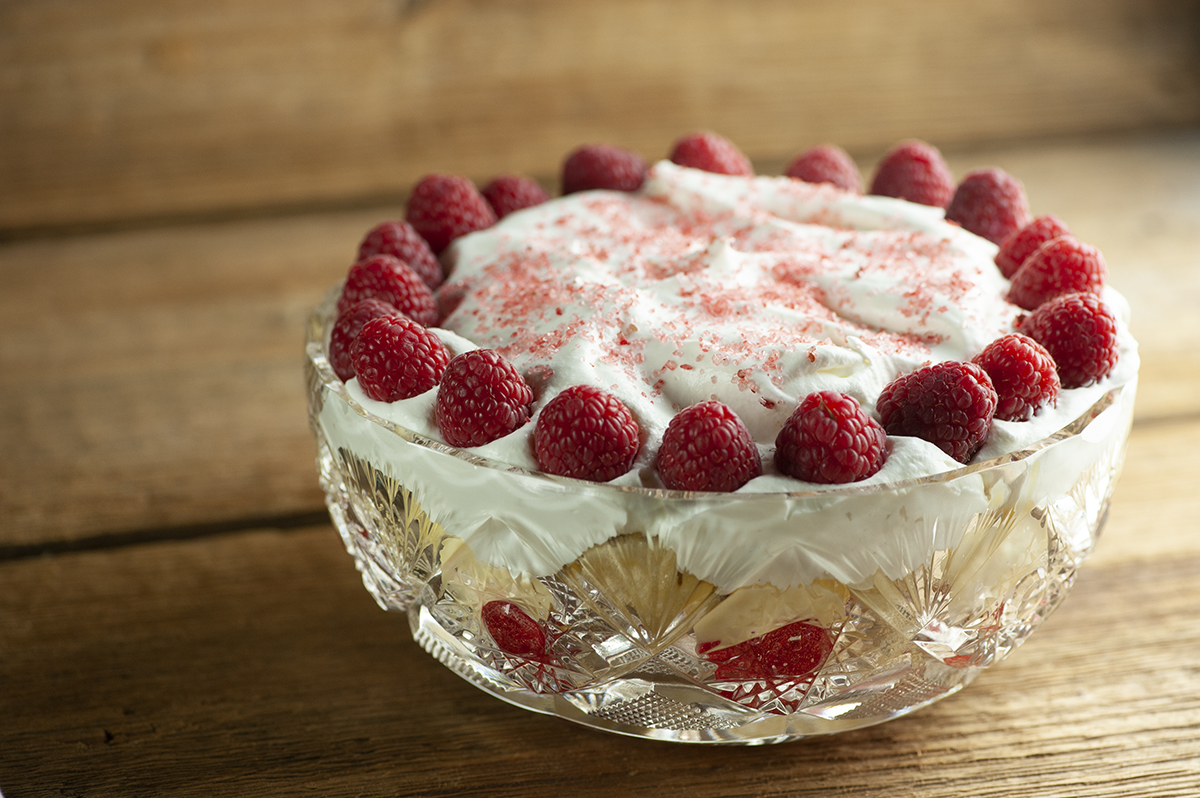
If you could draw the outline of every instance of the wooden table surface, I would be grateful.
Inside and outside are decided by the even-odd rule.
[[[412,642],[404,619],[376,608],[322,510],[302,392],[301,337],[306,312],[345,269],[362,231],[399,211],[392,207],[156,226],[72,235],[31,235],[0,244],[0,788],[6,796],[607,796],[617,794],[669,796],[1197,796],[1200,789],[1200,490],[1200,128],[1115,139],[1054,140],[948,154],[955,172],[996,164],[1023,178],[1035,213],[1054,212],[1106,253],[1113,281],[1131,301],[1144,364],[1127,464],[1104,537],[1062,609],[1022,648],[961,693],[899,721],[834,737],[761,748],[696,747],[620,738],[514,708],[488,697],[436,663]]]

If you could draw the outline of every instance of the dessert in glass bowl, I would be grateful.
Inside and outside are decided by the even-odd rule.
[[[431,176],[417,185],[404,222],[386,222],[368,233],[344,283],[333,288],[309,320],[307,342],[309,408],[329,510],[372,595],[384,609],[407,612],[416,641],[457,674],[505,701],[609,731],[658,739],[752,744],[838,732],[892,719],[956,691],[1014,648],[1061,602],[1102,528],[1129,432],[1138,362],[1123,298],[1105,283],[1103,258],[1053,217],[1030,218],[1019,183],[998,170],[980,170],[954,184],[935,149],[910,141],[889,153],[866,196],[830,147],[798,158],[783,177],[757,176],[729,141],[709,134],[682,139],[669,159],[650,166],[615,146],[583,146],[564,164],[564,196],[551,200],[527,179],[507,177],[479,191],[462,178]]]

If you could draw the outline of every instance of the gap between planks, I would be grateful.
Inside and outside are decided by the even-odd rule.
[[[99,534],[78,538],[64,538],[35,543],[0,545],[0,563],[34,558],[67,555],[150,545],[159,543],[218,537],[267,529],[285,531],[327,524],[331,522],[325,509],[267,516],[254,516],[207,523],[172,525]],[[1135,447],[1131,470],[1130,457],[1126,459],[1125,482],[1159,484],[1160,471],[1175,472],[1180,465],[1168,459],[1178,452],[1171,442],[1200,436],[1200,410],[1190,413],[1134,419],[1130,442]],[[1120,503],[1123,496],[1119,493],[1115,500],[1117,517],[1127,514]],[[1144,498],[1145,491],[1140,489],[1129,499],[1134,505]],[[1182,458],[1187,461],[1191,447],[1183,446]],[[1165,498],[1151,493],[1149,498],[1157,503]],[[1144,442],[1146,455],[1138,454]],[[1134,516],[1129,522],[1136,523],[1138,519]],[[1190,473],[1196,471],[1193,461]]]

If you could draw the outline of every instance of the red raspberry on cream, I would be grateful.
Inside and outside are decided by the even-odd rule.
[[[853,397],[832,391],[822,391],[809,394],[784,424],[776,440],[775,464],[780,471],[801,480],[824,484],[846,483],[859,481],[878,472],[886,460],[886,435],[880,424],[868,415]]]
[[[1051,299],[1065,294],[1079,292],[1100,293],[1107,276],[1106,264],[1100,251],[1092,246],[1081,242],[1068,234],[1048,241],[1028,257],[1013,277],[1008,300],[1030,311]]]
[[[969,462],[986,440],[991,427],[997,400],[997,394],[987,373],[974,363],[947,361],[926,366],[902,376],[884,388],[876,404],[883,426],[889,435],[915,436],[931,442],[961,463]]]
[[[1038,217],[1005,240],[994,261],[1004,277],[1011,279],[1024,262],[1041,246],[1052,239],[1071,234],[1066,224],[1052,214]]]
[[[387,302],[420,324],[429,325],[437,322],[437,311],[433,293],[422,279],[404,263],[391,255],[376,255],[351,265],[338,305],[338,310],[341,314],[360,301],[372,298]]]
[[[411,268],[432,289],[436,289],[443,281],[442,269],[428,244],[409,223],[401,221],[388,221],[379,224],[368,233],[360,244],[358,256],[359,261],[381,254],[395,257]]]
[[[365,324],[371,320],[385,316],[400,316],[404,315],[389,303],[375,299],[365,299],[355,304],[338,316],[331,332],[329,348],[329,361],[336,375],[343,381],[348,381],[355,376],[350,350],[354,341]]]
[[[679,165],[714,173],[729,175],[750,176],[754,174],[750,161],[731,141],[717,134],[709,132],[698,132],[686,136],[677,141],[670,155],[670,160]]]
[[[944,208],[948,205],[955,191],[955,183],[951,172],[939,150],[931,145],[921,141],[908,141],[898,145],[888,152],[880,162],[870,188],[869,194],[898,198],[920,204]]]
[[[862,179],[854,160],[842,149],[832,145],[818,145],[796,156],[790,163],[785,172],[787,176],[811,183],[829,183],[845,191],[862,194]]]
[[[542,409],[537,419],[533,437],[533,445],[539,467],[548,473],[598,482],[609,481],[629,471],[640,448],[640,428],[627,408],[613,396],[591,386],[577,385],[562,391]]]
[[[752,438],[741,419],[721,402],[707,401],[686,408],[673,418],[668,426],[658,453],[657,469],[667,488],[679,490],[728,492],[735,490],[762,473],[761,458]]]
[[[995,417],[1007,421],[1027,421],[1046,406],[1054,406],[1059,394],[1060,383],[1054,358],[1040,344],[1024,335],[1013,333],[1000,338],[990,344],[972,361],[987,372],[996,390],[998,399]]]
[[[1058,297],[1038,307],[1021,325],[1021,331],[1045,347],[1056,363],[1062,386],[1067,389],[1089,386],[1108,376],[1114,369],[1118,360],[1117,320],[1113,313],[1096,295],[1089,293],[1075,293]]]
[[[428,243],[434,253],[439,255],[455,239],[468,233],[490,227],[496,222],[495,212],[469,179],[456,175],[434,174],[421,179],[414,188],[406,208],[406,219]]]
[[[495,212],[497,219],[501,219],[513,212],[538,205],[550,199],[545,190],[535,181],[527,177],[515,175],[502,175],[493,179],[482,189],[481,193]]]
[[[584,145],[570,153],[563,164],[561,182],[563,195],[589,190],[607,190],[632,192],[640,189],[644,181],[647,167],[641,156],[630,150],[607,144]]]
[[[361,330],[351,347],[351,357],[359,386],[372,399],[382,402],[393,402],[413,397],[431,389],[438,383],[449,360],[449,354],[442,342],[425,328],[411,319],[400,317],[381,317],[368,322]]]
[[[467,447],[480,446],[511,433],[526,423],[529,418],[533,394],[525,380],[508,361],[492,349],[475,349],[459,355],[449,362],[441,378],[435,407],[438,427],[446,441],[454,446]]]
[[[955,191],[946,211],[946,221],[956,222],[971,232],[999,245],[1029,223],[1031,219],[1023,185],[1015,178],[1000,169],[991,168],[973,171],[966,175]]]

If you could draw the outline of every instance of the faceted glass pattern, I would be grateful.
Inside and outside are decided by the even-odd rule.
[[[927,540],[957,540],[955,545],[937,550],[900,579],[880,573],[853,585],[826,578],[780,591],[764,584],[722,594],[713,585],[679,569],[675,553],[647,534],[621,534],[599,544],[551,576],[532,578],[479,562],[461,539],[429,517],[404,477],[366,455],[330,444],[318,418],[325,403],[347,401],[323,356],[323,323],[310,324],[308,362],[310,416],[318,445],[318,466],[330,513],[371,594],[384,609],[407,612],[415,639],[439,661],[482,689],[508,702],[609,731],[659,739],[750,744],[778,742],[863,727],[899,716],[957,691],[1023,641],[1061,603],[1102,528],[1128,436],[1128,406],[1115,431],[1103,435],[1099,456],[1066,478],[1058,495],[1033,495],[1045,484],[1030,475],[1041,469],[1062,469],[1061,445],[1075,435],[1087,435],[1091,420],[1119,397],[1119,389],[1045,447],[1019,457],[1009,456],[972,471],[1008,497],[1000,506],[968,516],[928,521]],[[704,624],[725,623],[751,612],[771,623],[737,645],[713,646]]]

